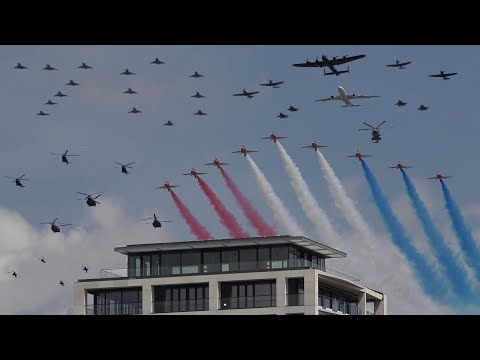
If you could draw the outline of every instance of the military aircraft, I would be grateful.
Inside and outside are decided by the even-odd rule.
[[[64,97],[69,96],[64,94],[60,91],[58,91],[57,94],[53,95],[57,97]]]
[[[200,110],[197,111],[197,112],[192,115],[201,115],[199,116],[205,115],[209,115],[206,113],[204,113]]]
[[[428,110],[429,107],[425,106],[422,104],[421,104],[419,108],[417,110],[421,111],[425,111]]]
[[[12,277],[13,275],[16,279],[18,275],[17,274],[14,270],[12,273]]]
[[[156,59],[149,63],[154,64],[165,64],[165,62],[161,61],[157,58],[154,58]]]
[[[41,111],[35,115],[43,116],[47,116],[51,114],[45,113],[42,111]]]
[[[59,285],[64,286],[64,284],[62,280],[61,282],[60,280]]]
[[[130,165],[134,164],[136,162],[132,162],[127,164],[122,164],[118,162],[114,162],[117,164],[121,167],[121,172],[125,174],[126,176],[129,173],[127,169],[127,168],[132,169],[133,169]]]
[[[46,263],[45,259],[43,257],[39,260],[43,263]]]
[[[18,69],[28,69],[28,67],[24,66],[19,63],[17,63],[17,65],[13,68]]]
[[[322,101],[340,100],[344,102],[346,104],[341,107],[346,107],[361,106],[357,104],[352,104],[350,100],[355,99],[362,99],[380,97],[378,96],[373,96],[359,95],[351,94],[353,95],[348,95],[345,90],[342,86],[338,86],[338,90],[339,94],[338,96],[333,96],[333,95],[327,98],[316,100],[316,102]]]
[[[82,66],[81,64],[78,68],[85,69],[92,69],[92,67],[87,65],[86,63],[82,62]]]
[[[279,115],[276,116],[279,118],[288,118],[288,115],[284,114],[281,112],[280,111]]]
[[[310,145],[306,146],[302,146],[302,148],[310,148],[315,150],[316,153],[317,149],[324,147],[328,147],[325,145],[319,145],[315,142],[317,141],[312,141],[312,143]]]
[[[69,150],[67,149],[64,154],[52,153],[49,154],[54,155],[61,156],[61,160],[68,165],[69,163],[69,161],[67,157],[72,156],[81,156],[79,155],[67,154]]]
[[[437,176],[427,178],[429,179],[433,179],[440,180],[442,183],[443,181],[443,179],[452,178],[452,176],[443,176],[440,172],[435,175]]]
[[[412,166],[404,165],[403,165],[399,160],[395,166],[389,166],[389,168],[398,169],[402,172],[404,172],[404,170],[402,169],[412,168]]]
[[[83,272],[84,270],[86,274],[87,273],[89,269],[88,268],[87,266],[83,266],[82,268]]]
[[[440,73],[438,74],[433,74],[428,76],[431,77],[438,77],[444,79],[442,80],[446,80],[450,79],[450,77],[459,74],[457,73],[445,73],[444,71],[440,71]]]
[[[204,77],[204,76],[200,74],[196,71],[195,71],[193,75],[192,75],[188,77],[197,78]]]
[[[158,187],[155,189],[166,189],[170,191],[172,187],[173,188],[181,186],[179,185],[170,185],[168,181],[165,181],[163,186]]]
[[[136,107],[133,107],[133,109],[127,113],[133,113],[135,114],[140,113],[144,113],[141,111],[136,109]]]
[[[284,83],[284,81],[273,82],[272,80],[268,80],[268,83],[262,83],[259,85],[263,86],[267,86],[275,88],[279,88],[279,84],[280,85]]]
[[[229,163],[225,163],[221,162],[215,157],[214,161],[212,163],[208,163],[204,165],[210,165],[217,166],[220,170],[220,166],[228,165],[232,165]]]
[[[257,91],[247,92],[244,88],[243,91],[241,93],[233,94],[233,96],[245,96],[250,99],[254,97],[255,94],[260,93]]]
[[[401,62],[397,59],[395,64],[389,64],[385,66],[390,67],[395,67],[399,69],[405,69],[407,65],[411,63],[411,61],[405,62]]]
[[[95,197],[93,197],[93,195],[83,193],[79,192],[77,192],[77,194],[84,195],[86,196],[84,200],[86,200],[86,202],[89,207],[96,206],[96,204],[101,204],[95,200],[103,194],[101,193]],[[78,200],[82,200],[84,199],[80,199]]]
[[[206,173],[197,172],[193,167],[192,169],[189,173],[185,173],[181,175],[189,175],[193,176],[197,179],[198,179],[198,175],[208,174]]]
[[[362,154],[358,149],[355,154],[356,155],[349,155],[346,157],[351,157],[357,158],[360,160],[362,159],[360,158],[371,157],[371,155],[368,155]]]
[[[394,105],[400,106],[404,106],[408,103],[406,103],[400,100]]]
[[[244,154],[245,158],[247,154],[247,153],[254,152],[259,152],[255,150],[246,150],[248,149],[244,146],[242,146],[239,151],[234,151],[231,153],[240,153]]]
[[[50,101],[52,100],[47,100],[49,101],[44,104],[45,105],[56,105],[57,103]]]
[[[324,76],[329,75],[335,75],[337,76],[343,73],[349,73],[349,68],[346,70],[338,70],[334,67],[337,65],[341,65],[353,61],[360,59],[367,55],[346,56],[340,57],[333,57],[332,59],[328,59],[328,57],[322,54],[322,61],[319,61],[318,58],[313,62],[308,61],[307,59],[306,63],[293,64],[294,67],[327,67],[332,71],[328,73],[324,71]]]
[[[55,224],[55,223],[58,219],[57,217],[53,222],[49,222],[39,223],[42,224],[50,224],[52,232],[56,233],[60,233],[60,227],[66,226],[70,226],[73,224]],[[45,262],[44,260],[43,262]]]
[[[382,123],[375,127],[374,127],[370,125],[365,122],[362,122],[366,125],[369,126],[370,129],[357,129],[361,131],[364,130],[371,130],[372,142],[378,143],[382,138],[381,139],[380,130],[379,130],[381,126],[382,125],[387,121],[383,121]]]
[[[74,82],[73,80],[69,80],[71,81],[65,85],[73,86],[77,86],[81,84]]]
[[[286,138],[288,137],[278,136],[275,134],[277,133],[271,132],[271,133],[268,137],[264,137],[260,139],[269,139],[274,141],[275,144],[277,140],[277,139],[281,139]]]
[[[153,218],[149,217],[151,218],[140,219],[143,220],[153,220],[152,224],[154,228],[159,228],[163,225],[160,224],[163,222],[172,222],[168,220],[158,220],[158,219],[155,214],[153,214],[154,216]],[[146,223],[149,224],[151,223]]]
[[[48,64],[42,69],[45,70],[59,70],[53,67]]]
[[[197,91],[195,95],[194,95],[190,97],[198,98],[202,98],[206,97],[202,95]]]
[[[125,71],[120,74],[127,75],[135,75],[135,73],[131,72],[127,69]]]
[[[23,174],[22,176],[16,178],[8,176],[5,176],[6,178],[13,179],[12,183],[15,182],[16,186],[21,187],[21,188],[25,187],[22,183],[22,181],[30,181],[30,179],[27,179],[23,177],[27,174]]]
[[[167,122],[162,125],[167,126],[173,126],[174,125],[173,122],[172,123],[169,119]]]
[[[130,88],[128,88],[128,90],[123,92],[123,93],[130,94],[138,94],[138,93]]]
[[[299,110],[299,109],[292,106],[291,105],[288,109],[289,111],[294,112]]]

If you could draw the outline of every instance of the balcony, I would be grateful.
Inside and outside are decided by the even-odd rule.
[[[86,305],[86,315],[133,315],[142,314],[142,303],[127,303],[123,304],[117,303],[112,304],[106,304]]]
[[[323,295],[319,295],[318,299],[318,303],[321,308],[326,311],[334,313],[343,314],[354,315],[358,315],[358,307],[357,303],[344,301],[336,298]]]
[[[158,301],[154,301],[153,304],[154,313],[167,313],[184,312],[205,311],[209,311],[209,298],[204,299],[182,300]]]
[[[260,296],[243,296],[228,298],[220,298],[220,309],[223,310],[238,309],[255,308],[276,307],[276,296],[268,295]]]
[[[128,269],[126,268],[118,268],[116,269],[104,269],[100,270],[99,277],[99,278],[103,279],[104,278],[127,278],[128,276]]]

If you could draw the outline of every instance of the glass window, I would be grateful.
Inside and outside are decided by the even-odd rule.
[[[157,253],[157,255],[152,255],[152,274],[153,276],[157,276],[160,275],[160,257]]]
[[[258,248],[258,269],[271,269],[271,268],[270,247],[261,247],[263,248]]]
[[[203,254],[203,272],[206,273],[217,273],[221,272],[220,253],[220,251],[216,250],[217,251],[214,250],[210,251],[204,251]]]
[[[306,268],[312,268],[312,255],[310,254],[304,253],[304,259],[305,263],[304,263]]]
[[[182,274],[186,274],[199,273],[199,268],[201,264],[201,252],[197,251],[193,252],[182,252],[181,255],[182,270]]]
[[[175,275],[180,274],[180,253],[162,253],[161,256],[161,274],[164,275]]]
[[[134,256],[135,266],[135,276],[141,276],[141,257],[139,256]]]
[[[233,282],[221,284],[221,309],[252,308],[276,306],[276,291],[275,280],[271,280],[267,281],[240,282],[238,283]]]
[[[122,291],[122,303],[136,303],[140,302],[139,300],[139,296],[141,296],[141,290],[136,290],[126,289]]]
[[[295,278],[293,279],[287,279],[287,305],[290,306],[304,305],[304,278]]]
[[[195,284],[196,285],[160,286],[154,288],[154,312],[159,313],[176,312],[199,311],[208,310],[208,284]]]
[[[326,267],[325,266],[325,258],[319,258],[319,269],[323,271],[325,271]]]
[[[288,247],[286,246],[281,247],[279,246],[272,246],[271,252],[272,260],[272,269],[285,268],[287,268],[288,252]]]
[[[312,255],[312,266],[314,269],[318,269],[319,268],[318,263],[318,259],[316,255]]]
[[[299,251],[295,247],[289,246],[289,250],[288,265],[289,268],[294,268],[298,267],[298,266],[299,260],[298,262],[299,255]]]
[[[238,250],[222,250],[221,257],[222,255],[222,272],[225,272],[238,271]]]
[[[143,271],[142,276],[150,276],[151,274],[151,259],[150,255],[144,255],[143,258]]]
[[[240,249],[239,253],[240,257],[240,270],[256,270],[257,268],[257,249]]]

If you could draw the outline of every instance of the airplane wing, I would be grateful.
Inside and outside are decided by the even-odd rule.
[[[270,139],[270,136],[266,137],[262,137],[261,139]],[[277,138],[278,138],[278,137],[277,136]]]
[[[258,92],[260,91],[256,91],[248,93],[248,95],[252,95],[260,93]]]
[[[452,176],[442,176],[443,179],[452,178]]]
[[[385,66],[389,67],[397,67],[402,65],[399,64],[389,64]]]
[[[458,74],[456,73],[450,73],[446,74],[443,75],[447,76],[452,76]]]
[[[406,168],[404,169],[408,168],[412,168],[412,166],[405,166],[404,164],[403,168]]]
[[[341,97],[339,96],[332,96],[327,98],[316,100],[314,101],[316,102],[323,101],[321,102],[326,101],[337,100],[341,100]]]
[[[370,157],[373,155],[363,155],[362,153],[361,157]]]
[[[309,62],[308,60],[308,62],[296,64],[293,64],[294,67],[322,67],[326,66],[324,62],[322,61],[317,61]]]
[[[239,93],[237,94],[233,94],[233,96],[247,96],[247,94],[243,93]]]
[[[437,179],[437,177],[428,177],[430,178],[426,178],[429,179]]]
[[[216,165],[213,163],[206,163],[208,164],[204,164],[207,165]]]
[[[241,153],[241,151],[234,151],[231,153]]]
[[[248,150],[246,151],[247,153],[252,152],[259,152],[255,150]]]
[[[442,74],[444,75],[440,74],[431,74],[433,75],[429,75],[429,77],[440,77],[447,76],[447,74]]]
[[[288,137],[278,136],[277,135],[277,139],[281,139],[286,138]]]
[[[329,60],[327,65],[329,66],[332,65],[339,65],[343,64],[360,59],[366,56],[367,55],[358,55],[354,56],[346,56],[339,58]]]
[[[193,175],[190,173],[184,173],[181,175]]]
[[[346,157],[356,157],[356,155],[349,155]]]
[[[347,95],[348,99],[355,99],[370,98],[381,97],[379,96],[373,96],[357,95]]]
[[[199,172],[195,173],[198,175],[206,174],[208,173]]]

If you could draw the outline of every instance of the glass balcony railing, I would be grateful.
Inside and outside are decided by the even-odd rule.
[[[209,299],[207,298],[205,299],[200,299],[169,301],[154,301],[153,303],[154,313],[163,313],[182,312],[205,311],[209,311]]]
[[[142,314],[142,303],[127,303],[123,304],[117,303],[112,304],[106,304],[86,305],[86,314],[89,315],[131,315]]]
[[[276,307],[276,296],[266,295],[264,296],[244,296],[229,298],[220,298],[220,310],[253,308]]]
[[[344,278],[350,281],[356,282],[360,281],[360,280],[351,276],[338,271],[334,270],[330,268],[326,268],[321,270],[331,274],[339,277]]]
[[[118,268],[116,269],[104,269],[100,270],[100,278],[112,278],[127,277],[128,275],[128,273],[127,268]]]
[[[287,294],[287,306],[300,306],[304,305],[304,294],[302,293],[298,293],[296,294]]]
[[[324,309],[328,311],[336,312],[340,312],[344,314],[354,315],[358,315],[358,307],[357,303],[349,302],[335,298],[323,295],[319,295],[318,304]]]

